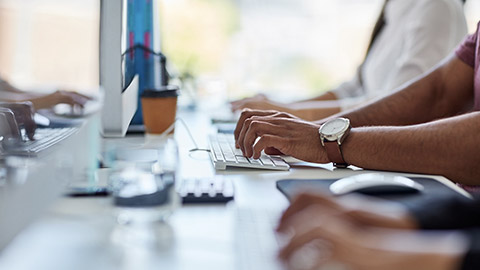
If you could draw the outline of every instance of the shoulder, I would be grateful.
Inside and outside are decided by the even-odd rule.
[[[465,35],[467,30],[466,21],[463,9],[463,5],[461,0],[416,0],[409,12],[405,18],[409,27],[416,29],[434,29],[436,34],[440,35],[445,34],[449,34],[453,32],[457,33],[461,33],[461,36]]]
[[[415,3],[416,7],[415,8],[416,13],[431,16],[437,17],[441,18],[447,16],[449,17],[454,16],[458,16],[463,17],[463,5],[461,0],[416,0]]]

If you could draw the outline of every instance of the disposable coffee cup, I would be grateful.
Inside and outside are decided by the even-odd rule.
[[[177,99],[179,94],[179,90],[178,86],[168,85],[170,86],[165,86],[160,89],[154,89],[146,90],[142,93],[141,97],[143,117],[146,132],[152,134],[161,134],[167,130],[175,121],[177,104]]]

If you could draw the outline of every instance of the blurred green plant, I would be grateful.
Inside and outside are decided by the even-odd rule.
[[[161,7],[161,17],[162,45],[171,62],[172,62],[181,74],[189,74],[189,76],[195,76],[201,73],[208,73],[218,71],[221,67],[225,58],[226,48],[228,48],[231,37],[237,29],[239,24],[238,10],[235,6],[233,1],[227,0],[185,0],[181,1],[175,0],[163,0]]]

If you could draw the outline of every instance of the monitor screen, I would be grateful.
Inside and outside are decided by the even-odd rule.
[[[100,82],[101,86],[104,90],[104,104],[102,112],[102,134],[106,137],[120,137],[125,135],[132,118],[137,109],[138,95],[138,76],[135,71],[135,57],[131,40],[131,25],[133,21],[131,16],[135,16],[132,7],[137,0],[101,0],[100,29]]]
[[[122,0],[122,13],[121,36],[121,44],[122,66],[122,92],[126,90],[132,81],[135,75],[134,48],[133,50],[135,44],[134,39],[133,25],[135,12],[130,12],[134,9],[133,4],[134,0]]]

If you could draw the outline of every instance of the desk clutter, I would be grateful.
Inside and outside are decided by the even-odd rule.
[[[208,203],[226,203],[234,199],[234,186],[231,180],[223,178],[216,177],[212,178],[190,178],[182,179],[177,183],[176,190],[183,204]],[[86,187],[73,187],[69,189],[65,195],[71,197],[89,197],[108,196],[112,194],[107,187],[94,187],[90,188]]]

